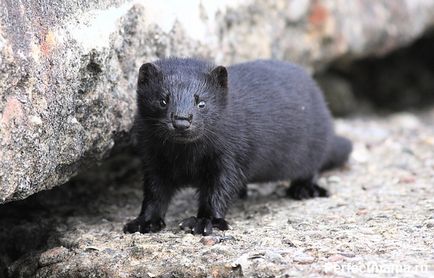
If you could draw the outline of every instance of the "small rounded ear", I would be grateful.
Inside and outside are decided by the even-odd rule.
[[[138,84],[140,85],[144,85],[149,83],[149,81],[158,76],[159,76],[160,72],[158,68],[155,64],[151,63],[146,63],[142,65],[139,70],[138,80]]]
[[[228,84],[228,76],[227,69],[223,66],[216,66],[210,73],[211,77],[216,81],[218,85],[219,85],[223,88],[227,88]]]

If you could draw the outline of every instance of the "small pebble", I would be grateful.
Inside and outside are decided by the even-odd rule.
[[[205,236],[201,238],[200,242],[204,245],[211,246],[216,244],[220,242],[220,239],[218,237],[214,236]]]
[[[36,116],[31,116],[30,118],[30,122],[36,125],[42,125],[43,122],[42,121],[40,117]]]
[[[330,177],[329,176],[327,180],[329,183],[333,183],[337,184],[341,183],[341,178],[337,176],[331,176]]]
[[[340,252],[339,254],[345,257],[347,257],[351,258],[355,257],[355,254],[351,252]]]
[[[410,183],[414,183],[416,180],[417,179],[413,176],[405,176],[400,178],[399,179],[399,183],[410,184]]]
[[[236,240],[235,237],[234,237],[231,235],[229,235],[225,236],[227,235],[221,237],[221,241],[225,241]]]
[[[359,208],[357,212],[356,211],[356,215],[360,216],[367,215],[368,211],[366,208]]]
[[[333,262],[343,261],[345,258],[345,257],[339,254],[334,254],[336,255],[333,255],[329,257],[328,256],[328,261]]]
[[[423,142],[430,145],[434,145],[434,137],[425,137],[424,139],[423,137]]]
[[[271,251],[272,250],[267,250],[264,255],[267,260],[272,262],[275,263],[281,263],[281,264],[285,263],[285,261],[281,255],[277,252]]]
[[[202,238],[200,242],[204,244],[205,245],[212,245],[226,241],[236,240],[235,239],[232,235],[224,235],[222,236],[206,236]]]
[[[400,127],[403,129],[415,129],[419,127],[420,125],[420,121],[415,115],[408,113],[400,113],[402,114],[397,114],[392,120],[392,125],[394,121],[395,123],[395,125]]]
[[[430,220],[425,221],[425,226],[428,228],[434,228],[434,219],[430,219]]]
[[[107,254],[112,255],[116,253],[116,251],[110,248],[107,248],[102,251]]]
[[[365,145],[358,145],[360,146],[356,147],[351,156],[356,162],[361,163],[367,163],[369,160],[370,153],[369,152]]]
[[[291,247],[296,247],[296,246],[291,240],[287,239],[283,239],[282,242],[283,243]]]
[[[307,254],[303,253],[299,253],[294,256],[293,261],[302,264],[310,264],[314,262],[315,258]]]

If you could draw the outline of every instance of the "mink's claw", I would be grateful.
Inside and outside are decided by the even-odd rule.
[[[197,221],[197,218],[193,216],[188,218],[187,218],[181,221],[179,225],[181,229],[185,231],[189,231],[193,228]]]
[[[139,217],[129,222],[125,225],[123,229],[124,233],[133,233],[138,232],[142,233],[157,232],[161,230],[166,227],[164,220],[160,218],[155,220],[145,221],[143,217]]]
[[[181,229],[185,231],[190,232],[193,234],[201,234],[205,236],[208,235],[212,234],[213,230],[213,227],[222,230],[228,230],[229,226],[227,222],[222,218],[215,218],[213,219],[205,218],[189,217],[191,218],[184,219],[179,225]]]
[[[190,217],[191,218],[184,219],[180,224],[180,228],[185,231],[190,232],[193,234],[197,234],[208,235],[212,233],[212,224],[211,219],[206,218],[202,218]]]

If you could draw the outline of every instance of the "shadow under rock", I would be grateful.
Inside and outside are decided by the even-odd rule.
[[[113,212],[125,206],[128,200],[133,199],[141,191],[140,186],[139,159],[127,152],[107,159],[100,166],[91,168],[72,179],[68,183],[50,190],[44,191],[31,196],[27,199],[0,205],[0,277],[29,277],[33,268],[37,268],[38,256],[40,252],[59,245],[59,238],[68,225],[68,218],[85,217],[103,220],[117,215]],[[14,263],[17,259],[24,263],[28,269],[14,268]]]

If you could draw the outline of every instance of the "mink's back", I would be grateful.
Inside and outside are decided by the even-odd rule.
[[[228,105],[223,113],[221,125],[218,129],[221,135],[227,141],[227,151],[232,153],[249,182],[262,182],[275,180],[304,178],[318,172],[324,162],[333,135],[333,131],[330,114],[325,104],[322,94],[311,78],[304,70],[297,66],[289,63],[266,60],[257,60],[228,67],[229,81]]]
[[[289,63],[266,60],[257,60],[228,67],[228,82],[227,105],[223,110],[211,101],[207,103],[207,107],[220,117],[216,125],[207,127],[210,132],[204,140],[187,144],[172,143],[153,136],[158,133],[139,114],[136,118],[135,129],[140,152],[146,169],[168,179],[175,185],[188,184],[193,185],[204,178],[208,179],[210,174],[221,167],[221,162],[233,166],[235,172],[241,172],[248,182],[264,182],[289,179],[308,178],[320,171],[327,159],[327,154],[332,149],[334,136],[330,115],[320,91],[310,76],[299,67]],[[159,66],[169,72],[179,71],[184,75],[184,68],[179,69],[179,63],[188,65],[188,76],[212,67],[203,61],[175,59],[161,62]],[[220,160],[224,154],[224,161]]]

